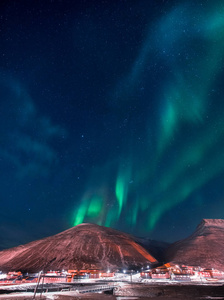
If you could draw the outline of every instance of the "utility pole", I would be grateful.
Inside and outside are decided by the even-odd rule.
[[[42,298],[43,289],[44,285],[44,275],[42,278],[42,284],[41,291],[40,298]]]
[[[33,299],[35,299],[36,293],[40,282],[42,270],[41,272],[40,270],[39,274],[36,287],[35,287]]]

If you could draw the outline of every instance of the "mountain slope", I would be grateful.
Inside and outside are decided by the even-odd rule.
[[[166,256],[167,261],[172,262],[178,264],[183,264],[195,266],[199,266],[207,268],[215,268],[219,270],[224,270],[224,263],[223,265],[224,257],[224,219],[203,219],[196,229],[196,231],[192,235],[185,239],[177,242],[173,244],[167,249]]]
[[[158,261],[162,263],[165,262],[166,258],[165,257],[166,251],[170,243],[159,241],[154,240],[147,238],[142,238],[134,237],[135,241],[139,244],[145,249],[151,253]]]
[[[32,272],[54,269],[60,270],[65,269],[74,269],[97,268],[104,269],[108,268],[113,269],[128,267],[138,267],[146,265],[151,265],[157,263],[156,259],[134,240],[130,235],[105,227],[92,224],[81,224],[63,232],[47,238],[32,242],[28,244],[6,250],[0,252],[0,270],[18,270]]]

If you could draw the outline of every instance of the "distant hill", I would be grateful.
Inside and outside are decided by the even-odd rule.
[[[169,246],[166,252],[166,257],[167,261],[172,262],[178,264],[183,264],[195,266],[199,266],[207,268],[215,268],[219,270],[224,270],[224,219],[203,219],[201,223],[198,226],[193,234],[187,238],[179,241]]]
[[[55,235],[23,245],[6,250],[0,251],[0,270],[6,271],[19,270],[25,272],[37,272],[41,270],[84,269],[100,269],[137,268],[148,265],[152,266],[158,262],[153,256],[134,240],[132,236],[116,230],[92,224],[81,224]]]
[[[135,241],[152,254],[161,264],[165,262],[166,260],[166,252],[167,248],[172,244],[166,242],[158,241],[147,238],[142,238],[134,237]]]

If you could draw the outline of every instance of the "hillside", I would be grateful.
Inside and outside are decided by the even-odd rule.
[[[92,269],[103,269],[134,268],[153,264],[157,263],[156,259],[133,239],[132,236],[116,230],[93,224],[81,224],[56,235],[6,250],[0,252],[0,269],[5,271],[14,270],[33,272],[52,269],[56,270],[69,269],[83,269],[87,268]]]
[[[224,270],[224,263],[223,265],[224,257],[224,219],[203,219],[201,223],[198,226],[193,234],[187,238],[177,242],[169,246],[166,252],[166,260],[178,264],[183,264],[195,266],[199,266],[207,268],[215,268],[219,270]]]

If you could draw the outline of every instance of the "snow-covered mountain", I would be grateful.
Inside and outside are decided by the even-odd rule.
[[[84,269],[105,269],[132,268],[139,267],[148,265],[152,266],[158,262],[153,256],[134,240],[132,236],[116,230],[93,224],[81,224],[55,235],[23,245],[6,250],[0,251],[0,270],[10,271],[15,270],[37,272],[41,270]]]
[[[179,241],[169,246],[166,252],[166,260],[178,264],[183,264],[195,266],[199,266],[207,268],[215,268],[219,270],[224,270],[224,219],[203,219],[201,223],[198,226],[193,234],[187,238]]]

